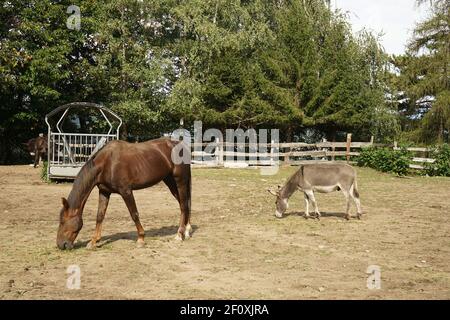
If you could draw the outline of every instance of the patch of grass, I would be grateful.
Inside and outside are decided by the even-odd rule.
[[[47,183],[50,183],[51,181],[48,176],[48,161],[44,161],[42,166],[40,176],[41,180]]]

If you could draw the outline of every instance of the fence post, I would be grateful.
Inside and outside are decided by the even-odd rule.
[[[291,147],[282,148],[284,149],[284,163],[285,165],[289,165],[290,163],[290,159]],[[280,151],[281,153],[281,149],[280,147]]]
[[[352,135],[350,132],[348,135],[347,133],[347,138],[346,153],[347,163],[351,162],[350,161],[351,144],[352,139]]]
[[[218,167],[219,166],[223,166],[224,164],[224,162],[223,141],[221,141],[219,137],[216,137],[215,143],[216,143],[215,155]]]
[[[325,154],[325,157],[321,159],[323,160],[324,158],[327,162],[328,160],[328,149],[326,147],[322,147],[321,152],[322,150]],[[323,138],[322,141],[323,144],[327,143],[329,141],[325,138]]]
[[[374,136],[371,136],[370,144],[373,146],[374,142]]]
[[[274,150],[275,152],[274,147],[275,142],[272,138],[271,142],[270,151],[270,166],[273,166],[274,162],[273,163],[274,154]]]
[[[219,145],[220,139],[217,137],[215,137],[215,149],[214,153],[216,165],[219,166],[220,164],[220,156]]]

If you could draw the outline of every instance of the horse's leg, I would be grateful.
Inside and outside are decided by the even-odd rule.
[[[110,198],[110,193],[105,191],[99,190],[99,199],[97,216],[96,221],[96,227],[94,235],[91,240],[88,244],[86,248],[91,249],[96,247],[96,242],[100,240],[101,238],[101,233],[102,225]]]
[[[174,197],[175,197],[178,202],[179,200],[179,198],[177,185],[173,177],[173,176],[170,175],[163,180],[164,182],[167,186],[171,192]]]
[[[190,220],[190,183],[189,178],[185,177],[175,177],[175,181],[177,186],[179,199],[178,197],[181,212],[179,224],[179,228],[177,233],[176,240],[181,240],[189,238],[191,229]]]
[[[35,169],[39,164],[40,153],[39,151],[36,147],[35,149],[35,153],[34,166]]]
[[[179,203],[181,209],[181,204],[177,184],[173,176],[169,176],[163,180],[164,182],[168,187],[173,195],[177,200]],[[183,219],[183,221],[181,221],[182,217],[180,217],[180,224],[183,223],[185,224],[185,230],[184,235],[185,239],[189,238],[192,228],[190,224],[190,215],[189,213],[186,224]],[[180,239],[182,238],[177,235],[176,239]]]
[[[125,202],[130,213],[132,219],[135,223],[137,229],[138,235],[137,246],[139,247],[143,247],[145,243],[144,244],[145,231],[142,226],[139,219],[139,215],[133,194],[131,190],[127,190],[125,191],[120,193]]]

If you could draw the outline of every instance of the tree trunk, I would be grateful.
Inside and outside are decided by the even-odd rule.
[[[291,143],[292,141],[293,130],[292,126],[288,126],[287,130],[286,131],[286,143]]]
[[[336,141],[337,129],[334,127],[329,127],[325,132],[326,138],[328,141],[332,141],[334,142]]]
[[[443,144],[444,136],[444,121],[442,117],[441,116],[440,122],[438,134],[438,144]]]

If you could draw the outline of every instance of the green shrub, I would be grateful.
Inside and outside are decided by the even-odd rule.
[[[433,152],[431,153],[431,157],[435,159],[435,163],[427,163],[425,166],[425,172],[430,176],[441,176],[450,177],[450,146],[447,144],[442,145],[442,146],[435,148]]]
[[[48,173],[47,169],[48,167],[48,163],[47,161],[43,161],[43,164],[41,170],[41,175],[40,173],[41,180],[45,181],[43,182],[48,182],[50,181],[48,177]]]
[[[395,150],[387,148],[375,148],[372,147],[363,149],[357,161],[359,166],[365,167],[369,167],[384,172],[389,172],[394,173],[400,176],[408,175],[409,170],[409,166],[411,162],[412,158],[412,154],[404,148],[400,150]]]

